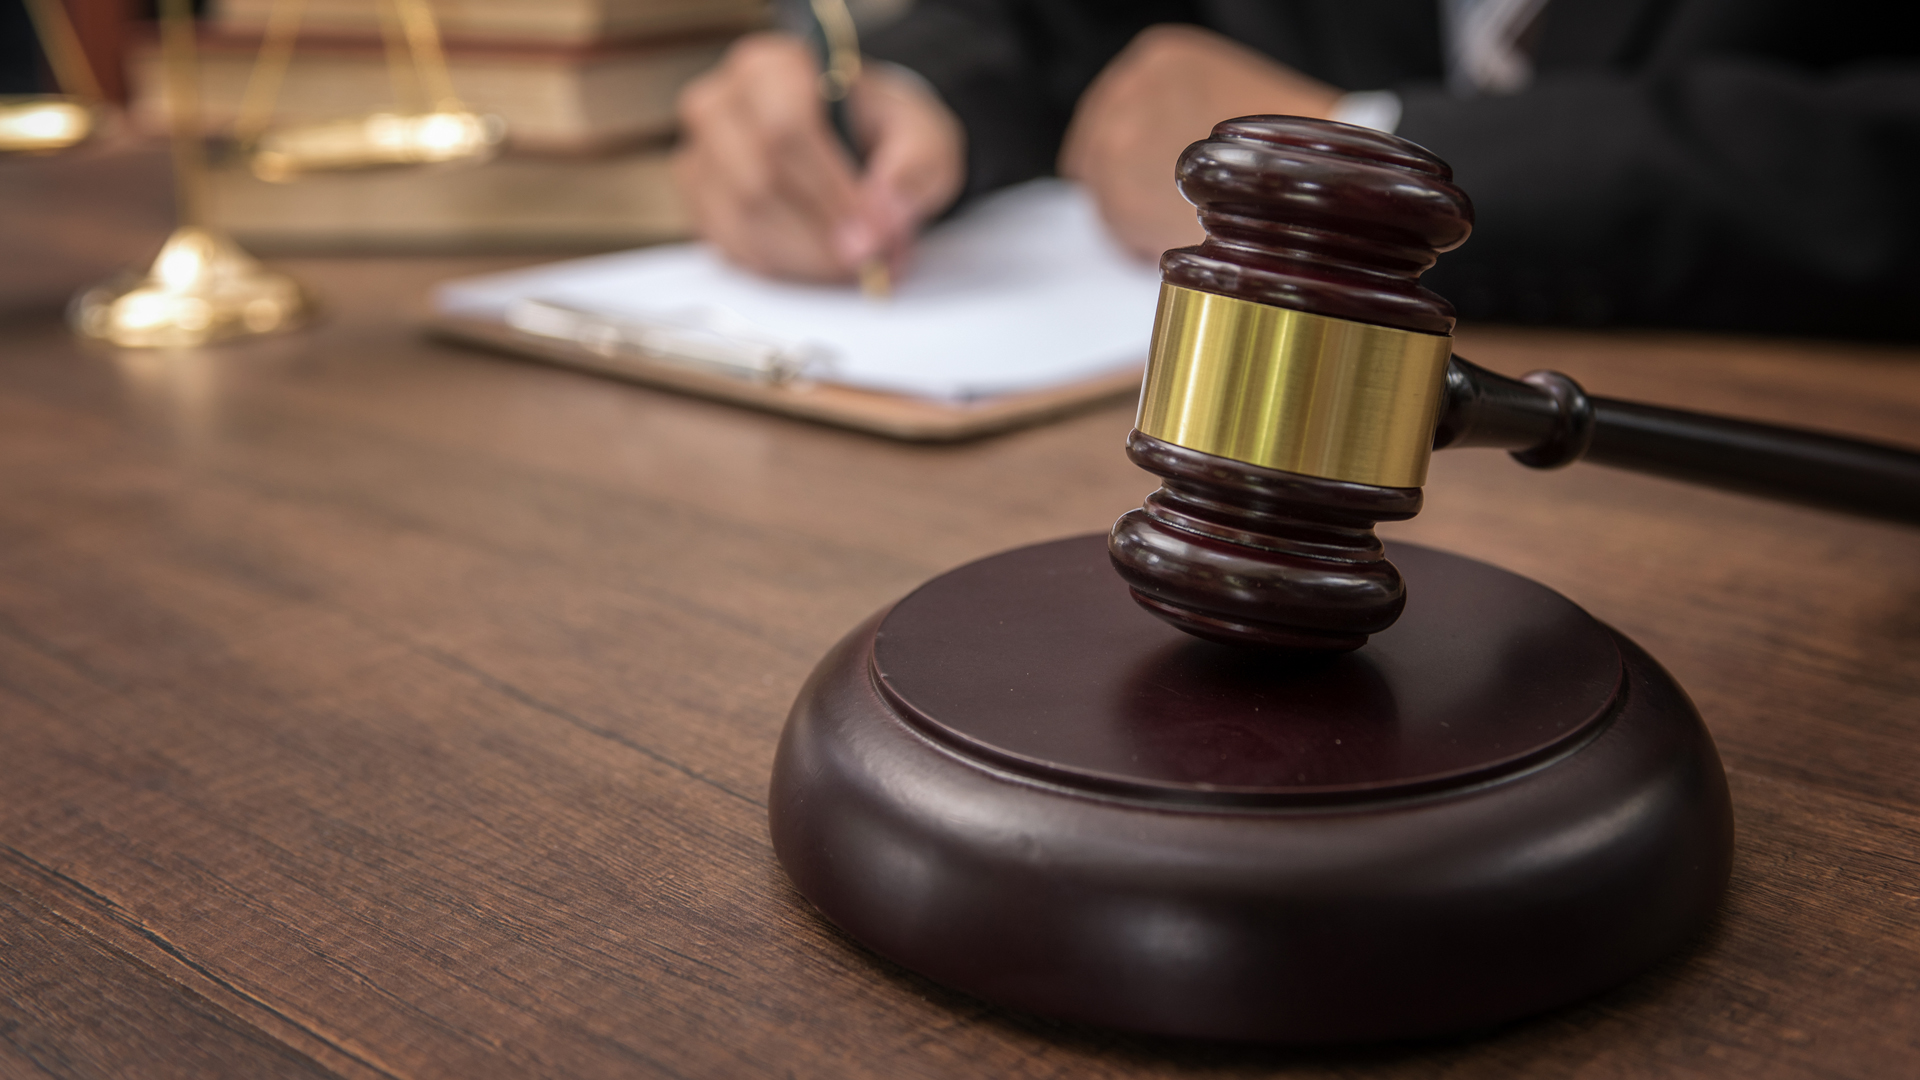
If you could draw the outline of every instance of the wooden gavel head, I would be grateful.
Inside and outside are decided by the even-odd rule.
[[[1373,531],[1374,524],[1417,514],[1451,354],[1452,307],[1417,282],[1439,253],[1460,245],[1471,230],[1472,208],[1443,161],[1404,139],[1346,125],[1294,117],[1256,116],[1225,121],[1180,157],[1176,179],[1208,235],[1200,246],[1169,251],[1162,259],[1163,284],[1138,419],[1127,446],[1132,461],[1163,478],[1160,489],[1114,524],[1108,549],[1139,604],[1191,634],[1232,644],[1315,651],[1351,650],[1394,622],[1405,604],[1404,584]]]

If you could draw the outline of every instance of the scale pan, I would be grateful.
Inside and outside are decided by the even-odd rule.
[[[306,173],[346,171],[434,164],[485,162],[496,153],[505,134],[505,125],[498,117],[461,110],[444,110],[424,113],[377,113],[358,117],[279,128],[260,135],[249,155],[250,168],[257,177],[273,182],[289,182]]]

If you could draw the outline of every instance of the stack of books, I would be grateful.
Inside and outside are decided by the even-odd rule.
[[[431,0],[445,41],[449,76],[465,107],[506,121],[507,152],[487,164],[308,174],[283,184],[255,178],[238,159],[213,170],[213,214],[242,243],[258,251],[388,250],[405,251],[611,249],[682,237],[688,230],[665,167],[677,93],[684,83],[714,63],[734,35],[765,23],[765,0]],[[273,125],[329,120],[395,108],[396,91],[380,29],[379,0],[304,0],[299,38],[273,111]],[[201,110],[210,135],[232,130],[275,0],[213,0],[199,43]],[[155,128],[164,126],[169,105],[157,45],[136,51],[131,68],[136,119]]]

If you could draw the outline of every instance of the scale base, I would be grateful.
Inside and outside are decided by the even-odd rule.
[[[1685,694],[1645,652],[1544,586],[1475,561],[1405,544],[1390,552],[1409,582],[1407,615],[1359,651],[1332,658],[1280,660],[1192,639],[1138,609],[1108,564],[1104,536],[1086,536],[1007,552],[942,575],[852,632],[822,661],[795,704],[776,759],[769,808],[775,852],[800,892],[852,937],[908,968],[993,1002],[1054,1017],[1161,1034],[1299,1043],[1409,1038],[1477,1029],[1568,1003],[1618,982],[1686,943],[1712,917],[1729,877],[1733,818],[1714,746]]]
[[[82,292],[72,303],[68,318],[79,335],[124,348],[192,348],[232,339],[284,331],[302,325],[312,317],[312,301],[294,279],[263,266],[220,231],[184,225],[172,232],[146,273],[125,275]]]

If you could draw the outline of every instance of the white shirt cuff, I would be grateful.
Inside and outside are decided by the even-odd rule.
[[[1396,92],[1384,90],[1350,92],[1343,95],[1335,103],[1330,119],[1339,122],[1392,134],[1400,122],[1402,111],[1402,101]]]

